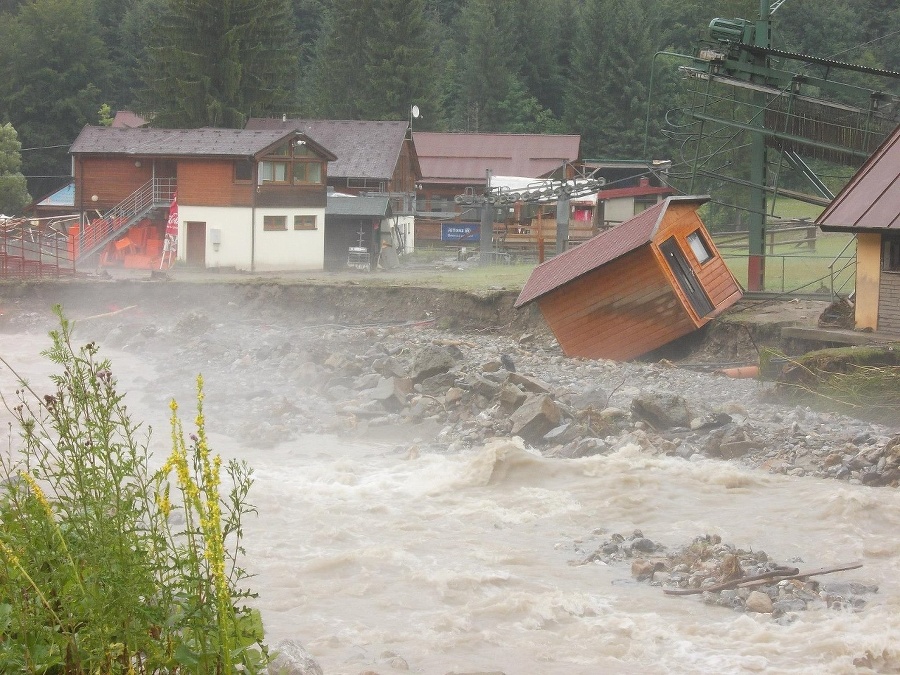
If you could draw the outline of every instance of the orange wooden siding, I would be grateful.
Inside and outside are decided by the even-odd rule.
[[[75,207],[80,208],[104,211],[118,204],[151,179],[152,175],[152,161],[140,161],[141,167],[135,165],[136,160],[132,158],[116,157],[91,157],[81,159],[75,162]],[[96,202],[91,199],[95,194],[98,198]]]
[[[694,323],[659,266],[655,256],[648,244],[538,299],[540,309],[566,356],[628,360],[652,350],[695,329]]]
[[[741,289],[714,247],[696,211],[697,203],[672,201],[663,214],[658,229],[646,243],[537,298],[537,302],[544,318],[567,356],[629,360],[658,348],[697,329],[741,298]],[[694,277],[710,300],[714,311],[704,316],[697,314],[659,247],[670,238],[674,239]],[[698,230],[712,257],[701,266],[685,237]]]
[[[736,302],[742,296],[742,291],[706,231],[693,205],[673,203],[667,210],[658,233],[654,238],[654,249],[661,269],[668,279],[674,291],[678,294],[685,309],[695,321],[696,327],[700,327]],[[698,316],[682,292],[663,255],[657,247],[671,237],[674,237],[679,247],[693,270],[696,277],[715,309],[713,313],[704,317]],[[712,255],[710,260],[701,265],[686,240],[687,236],[699,229],[705,245]]]
[[[235,182],[233,160],[179,160],[178,165],[177,187],[179,204],[195,206],[239,206],[248,207],[252,205],[254,184],[250,181]]]

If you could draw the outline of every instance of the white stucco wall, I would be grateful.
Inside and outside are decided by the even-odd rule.
[[[410,253],[414,251],[415,247],[415,239],[414,216],[408,215],[389,218],[382,225],[383,229],[392,227],[399,231],[403,238],[405,246],[403,250],[397,253]]]
[[[200,207],[180,206],[179,211],[180,231],[179,235],[178,260],[183,262],[187,261],[187,221],[206,222],[205,264],[207,268],[230,267],[247,271],[291,271],[322,270],[324,266],[324,209],[269,208]],[[265,215],[286,216],[288,230],[284,231],[264,231],[263,224]],[[317,224],[317,230],[293,230],[294,215],[315,215]],[[213,243],[217,236],[219,241],[218,246]]]

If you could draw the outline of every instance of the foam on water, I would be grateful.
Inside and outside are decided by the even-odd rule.
[[[497,440],[461,454],[411,456],[389,445],[345,441],[329,436],[310,436],[272,448],[239,447],[231,438],[212,434],[212,448],[227,457],[245,458],[256,471],[250,498],[260,515],[246,523],[247,566],[271,644],[286,637],[306,644],[328,675],[356,675],[364,670],[387,671],[384,654],[399,654],[419,675],[441,675],[454,671],[502,671],[509,674],[592,675],[607,673],[839,673],[900,671],[900,540],[900,497],[894,490],[869,488],[834,481],[769,475],[723,462],[649,456],[632,444],[609,455],[570,460],[542,458],[516,439]],[[631,578],[629,565],[580,564],[611,532],[630,534],[637,527],[648,537],[671,547],[687,544],[697,535],[717,533],[724,541],[811,569],[860,559],[865,567],[820,580],[852,580],[880,587],[860,612],[815,609],[800,613],[791,625],[780,625],[765,615],[742,614],[705,604],[697,597],[671,597]],[[113,354],[115,370],[136,410],[143,394],[156,405],[162,392],[141,392],[141,382],[152,382],[151,366],[132,355]],[[30,360],[24,374],[44,378],[47,372],[33,347],[0,335],[0,349],[16,360]],[[214,391],[216,378],[207,379],[208,401],[230,392]],[[154,412],[154,424],[166,420],[165,408]],[[4,394],[16,387],[8,380],[2,383]],[[164,453],[166,433],[157,438]]]

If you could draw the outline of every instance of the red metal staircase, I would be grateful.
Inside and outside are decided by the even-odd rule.
[[[85,224],[73,239],[73,253],[76,263],[81,263],[99,252],[106,246],[144,218],[153,210],[159,208],[168,209],[174,197],[176,188],[176,178],[154,178],[136,190],[124,200],[110,210]]]

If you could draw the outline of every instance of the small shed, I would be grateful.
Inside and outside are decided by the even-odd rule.
[[[855,328],[900,335],[900,125],[894,131],[868,159],[818,218],[816,222],[823,231],[847,232],[855,234],[857,238],[855,304]]]
[[[535,301],[566,356],[628,360],[643,355],[701,327],[742,298],[741,288],[715,247],[696,211],[709,197],[669,197],[635,217],[559,255],[535,268],[515,303],[516,309]]]

